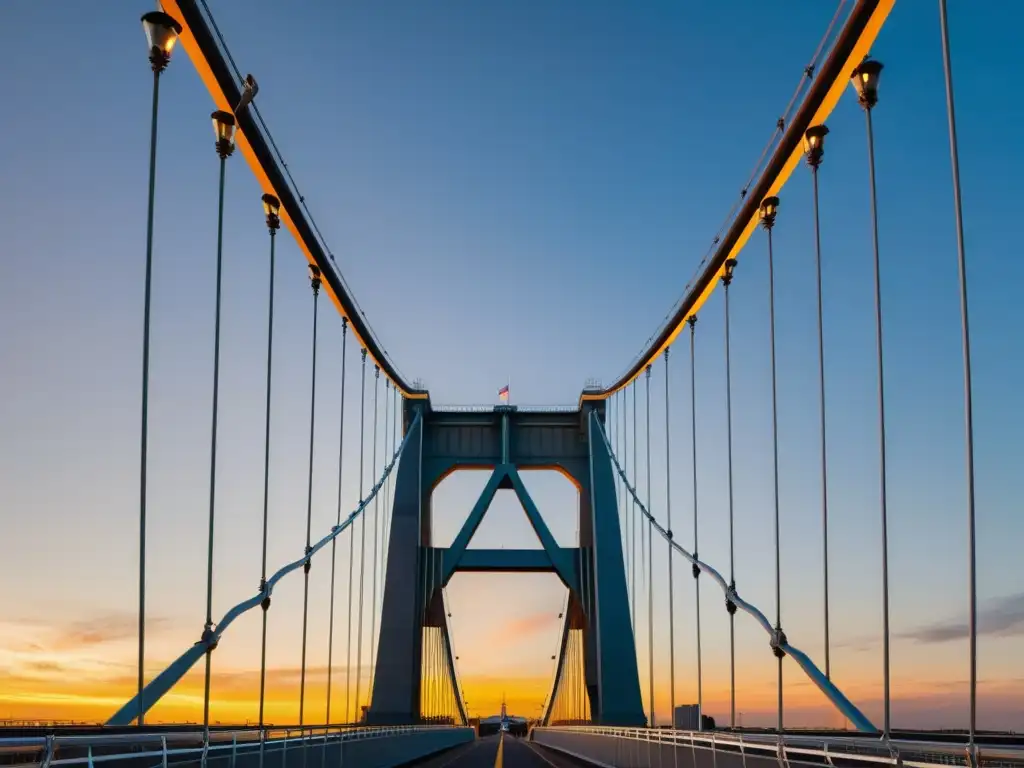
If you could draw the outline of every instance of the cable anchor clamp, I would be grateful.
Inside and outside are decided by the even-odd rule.
[[[788,642],[785,633],[780,626],[776,626],[771,635],[771,645],[774,655],[780,659],[785,657],[786,653],[782,646],[788,645]]]

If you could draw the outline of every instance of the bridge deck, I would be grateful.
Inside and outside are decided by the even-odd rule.
[[[506,734],[502,736],[488,736],[420,762],[413,764],[417,768],[551,768],[576,768],[584,763],[574,761],[565,755],[546,749],[528,741],[525,737],[520,738]]]

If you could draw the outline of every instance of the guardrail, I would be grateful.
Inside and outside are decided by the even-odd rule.
[[[325,761],[358,758],[354,764],[381,766],[397,765],[473,739],[475,735],[471,728],[442,725],[409,725],[405,726],[325,726],[298,728],[250,728],[226,731],[211,731],[205,738],[202,730],[182,732],[158,732],[0,738],[0,765],[51,768],[58,766],[85,766],[92,768],[100,763],[116,763],[120,765],[178,767],[216,763],[227,768],[245,768],[265,765],[288,766],[290,757],[306,765],[310,749]]]
[[[437,405],[431,404],[431,410],[440,413],[490,413],[496,410],[506,410],[521,413],[576,413],[580,408],[575,405],[500,405],[496,404],[488,405],[484,404],[470,405],[447,405],[443,404]]]
[[[940,766],[966,766],[970,768],[1024,768],[1024,746],[978,743],[971,745],[942,742],[838,736],[834,737],[704,732],[651,728],[620,728],[596,726],[534,727],[529,738],[537,743],[598,765],[609,766],[647,766],[674,764],[695,768],[706,765],[718,768],[759,768],[773,764],[782,768],[791,763],[810,764],[832,768],[857,768],[884,764],[912,768],[936,768]],[[663,763],[666,754],[675,763]]]

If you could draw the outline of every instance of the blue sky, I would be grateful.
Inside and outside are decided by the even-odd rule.
[[[405,373],[424,380],[438,403],[488,403],[509,377],[516,403],[572,403],[588,376],[612,380],[677,300],[756,159],[835,9],[835,3],[682,7],[677,4],[560,3],[337,5],[223,1],[210,4],[240,67],[260,80],[259,105],[348,281],[381,341]],[[0,555],[19,585],[0,594],[0,615],[13,617],[14,628],[133,615],[137,505],[137,435],[150,79],[138,17],[147,9],[99,5],[86,16],[19,0],[0,7],[0,69],[10,72],[0,124],[0,176],[8,181],[0,210],[0,361],[0,518]],[[954,230],[937,15],[931,4],[898,3],[873,51],[886,64],[875,118],[885,334],[893,632],[912,633],[963,617],[966,591],[961,379]],[[1021,687],[1022,567],[1016,552],[1024,531],[1019,512],[1024,344],[1016,295],[1024,267],[1008,247],[1024,156],[1012,139],[1023,115],[1013,94],[1021,64],[1011,10],[951,4],[974,345],[980,596],[1011,613],[1009,628],[982,637],[980,676]],[[154,660],[172,656],[202,630],[217,181],[207,92],[181,50],[162,81],[153,317],[150,579]],[[833,663],[859,700],[873,702],[880,682],[877,471],[873,303],[863,116],[849,93],[832,116],[821,183],[832,537]],[[240,156],[228,168],[215,614],[251,592],[258,582],[266,257],[258,187]],[[820,657],[820,568],[812,231],[809,176],[801,167],[784,190],[776,238],[784,625],[793,642]],[[771,467],[765,243],[758,233],[741,258],[733,294],[734,418],[740,590],[773,614]],[[296,557],[304,541],[309,365],[309,293],[299,249],[283,236],[279,253],[271,496],[271,564]],[[721,296],[715,296],[697,324],[698,482],[702,557],[727,563]],[[907,640],[894,645],[894,696],[927,703],[895,712],[962,724],[964,643]],[[313,534],[334,522],[337,455],[339,320],[323,304]],[[676,530],[692,530],[688,362],[681,346],[672,356],[673,512]],[[523,638],[511,673],[482,653],[466,676],[544,675],[559,626]],[[528,479],[559,540],[572,542],[574,499],[563,479]],[[275,596],[274,663],[295,664],[297,582]],[[704,584],[707,676],[721,689],[725,623],[719,596]],[[453,535],[485,477],[446,480],[438,538]],[[663,369],[652,376],[654,511],[664,518]],[[489,628],[556,611],[563,594],[553,582],[534,590],[510,577],[539,597],[475,622]],[[525,519],[505,500],[496,504],[477,541],[530,544]],[[458,641],[485,650],[488,640],[459,619],[492,587],[459,579],[450,590]],[[757,628],[737,622],[753,685],[771,686],[775,667]],[[258,618],[235,625],[238,655],[217,662],[240,670],[258,662]],[[992,693],[993,725],[1024,717]],[[314,569],[312,600],[327,604],[326,566]],[[131,663],[128,631],[110,657]],[[685,611],[693,610],[688,576],[678,591]],[[345,498],[358,496],[354,471],[346,471]],[[678,651],[693,656],[688,623]],[[346,451],[356,456],[356,430],[348,429]],[[683,666],[679,687],[692,687],[692,673]]]

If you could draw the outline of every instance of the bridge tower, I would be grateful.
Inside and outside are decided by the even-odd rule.
[[[420,719],[421,643],[424,627],[438,627],[443,634],[448,673],[456,691],[453,659],[440,591],[456,572],[555,572],[569,591],[568,615],[583,625],[585,681],[594,724],[641,726],[645,725],[629,606],[612,462],[596,422],[605,420],[605,401],[583,401],[579,409],[555,412],[496,405],[492,411],[433,411],[429,399],[405,400],[402,430],[410,430],[409,443],[397,469],[379,641],[368,722],[376,724],[410,723]],[[518,473],[525,469],[558,470],[571,479],[580,491],[579,519],[580,547],[561,547],[556,543]],[[458,469],[488,469],[492,475],[450,547],[436,547],[431,540],[432,492],[441,480]],[[543,548],[511,550],[467,549],[496,492],[503,487],[514,490]]]

